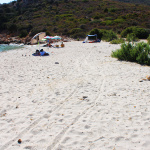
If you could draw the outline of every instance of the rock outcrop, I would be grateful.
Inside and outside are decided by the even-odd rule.
[[[4,34],[0,34],[0,44],[6,44],[13,43],[20,44],[18,43],[30,44],[31,37],[28,36],[24,38],[20,38],[19,36],[13,36]]]

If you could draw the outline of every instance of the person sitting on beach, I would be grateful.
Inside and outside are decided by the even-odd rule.
[[[38,50],[36,50],[35,54],[36,56],[40,56],[40,51]]]
[[[48,46],[51,47],[52,47],[51,43],[49,43]]]
[[[45,51],[44,52],[42,48],[40,51],[40,55],[43,56],[44,56],[46,52]]]
[[[43,50],[43,49],[40,50],[40,54],[41,56],[45,56],[50,55],[44,51]]]
[[[61,44],[61,47],[64,47],[63,41]]]

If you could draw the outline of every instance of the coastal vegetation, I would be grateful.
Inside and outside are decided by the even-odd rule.
[[[119,2],[112,0],[76,0],[56,0],[27,0],[25,1],[19,0],[6,4],[0,5],[0,34],[6,33],[12,36],[18,36],[22,38],[27,36],[31,37],[39,32],[45,32],[49,35],[58,35],[65,36],[77,39],[78,38],[84,38],[90,31],[92,34],[92,30],[97,29],[100,31],[98,36],[106,41],[111,41],[117,39],[116,35],[121,34],[121,37],[127,37],[127,35],[133,33],[138,39],[143,38],[147,39],[149,35],[150,31],[150,22],[149,18],[150,14],[150,6],[148,5],[133,4],[129,3]]]
[[[129,42],[127,43],[123,43],[121,46],[121,48],[113,52],[112,52],[111,56],[119,59],[120,60],[128,61],[132,62],[136,62],[143,65],[149,65],[150,67],[150,47],[148,43],[141,42],[139,43],[135,43],[137,44]]]
[[[93,29],[88,33],[92,35],[93,34],[97,34],[97,38],[100,39],[105,40],[103,41],[109,42],[115,39],[117,39],[117,34],[111,30],[99,29],[95,28]]]
[[[121,32],[121,36],[125,38],[130,34],[133,34],[131,36],[137,37],[137,38],[141,39],[145,39],[149,36],[149,32],[150,30],[145,29],[137,27],[128,27]]]
[[[147,39],[149,46],[150,44],[150,34],[149,37]]]
[[[149,5],[150,7],[150,1],[148,0],[114,0],[116,1],[128,3],[141,4],[145,5]]]
[[[109,43],[114,44],[120,44],[125,42],[126,41],[122,38],[118,38],[113,40]]]

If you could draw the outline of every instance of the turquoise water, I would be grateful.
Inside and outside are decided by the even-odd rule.
[[[21,48],[23,47],[23,45],[13,44],[8,44],[10,45],[6,44],[0,44],[0,52],[11,50]]]

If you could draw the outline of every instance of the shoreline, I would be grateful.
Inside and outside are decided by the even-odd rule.
[[[5,52],[6,51],[19,49],[23,48],[24,44],[17,44],[11,43],[9,44],[0,44],[0,52]]]
[[[64,42],[65,48],[52,48],[42,47],[45,51],[50,53],[50,56],[42,57],[36,57],[32,55],[38,47],[37,45],[33,46],[29,45],[23,48],[11,51],[7,51],[0,55],[0,61],[1,65],[0,70],[1,87],[0,94],[0,132],[1,136],[0,141],[0,150],[25,149],[39,149],[43,150],[47,149],[58,150],[74,150],[78,149],[87,150],[95,150],[100,148],[104,150],[108,150],[119,149],[124,150],[128,149],[137,150],[149,150],[150,144],[150,136],[149,132],[150,128],[149,122],[150,110],[149,102],[150,92],[150,81],[146,81],[140,82],[140,80],[150,74],[150,67],[124,61],[120,61],[110,56],[112,51],[120,48],[120,45],[111,44],[103,41],[99,43],[83,43],[80,41],[73,41],[69,42]],[[17,143],[20,138],[22,143]]]

